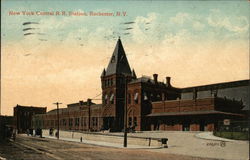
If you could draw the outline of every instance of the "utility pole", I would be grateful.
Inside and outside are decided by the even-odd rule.
[[[90,130],[91,120],[91,112],[90,108],[91,104],[91,99],[87,99],[87,102],[89,114],[88,116],[89,118],[88,123],[89,121],[88,125],[88,129],[90,133],[91,128]]]
[[[125,78],[124,83],[125,81],[125,89],[124,104],[124,147],[127,147],[127,83],[126,76],[124,76]]]
[[[59,139],[59,104],[63,104],[62,103],[56,102],[57,103],[52,103],[56,105],[57,105],[57,139]]]

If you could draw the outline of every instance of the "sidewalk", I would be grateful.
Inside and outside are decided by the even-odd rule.
[[[203,133],[199,133],[195,135],[195,137],[208,140],[222,141],[229,142],[237,142],[238,140],[227,139],[225,138],[217,137],[213,135],[213,132],[201,132]]]
[[[60,137],[59,140],[75,142],[93,145],[107,147],[120,148],[124,148],[123,145],[123,144],[116,143],[112,143],[100,141],[98,141],[84,140],[83,138],[82,142],[80,142],[80,139],[70,138],[66,138]],[[131,149],[159,149],[164,147],[147,146],[132,145],[128,144],[126,148]],[[56,137],[52,136],[44,136],[42,137],[53,139],[57,139]]]

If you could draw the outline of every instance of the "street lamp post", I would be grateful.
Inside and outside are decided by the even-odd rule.
[[[57,139],[59,139],[59,104],[63,104],[62,103],[56,102],[57,103],[52,103],[56,105],[57,105]]]

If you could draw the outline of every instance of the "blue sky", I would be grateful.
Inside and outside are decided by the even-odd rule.
[[[112,1],[108,2],[98,1],[63,1],[65,0],[49,2],[51,1],[26,1],[4,1],[2,13],[1,15],[3,20],[2,31],[2,39],[4,33],[7,40],[20,40],[23,38],[22,33],[23,26],[21,24],[26,21],[34,21],[41,22],[42,28],[47,29],[46,31],[52,32],[56,32],[54,29],[49,29],[51,24],[49,20],[53,18],[54,24],[58,24],[69,17],[57,16],[9,16],[8,14],[9,10],[18,11],[83,11],[87,12],[92,11],[110,12],[123,11],[127,12],[127,17],[73,17],[71,21],[69,20],[61,27],[59,29],[63,30],[63,34],[67,35],[76,29],[85,28],[92,31],[101,26],[107,30],[119,32],[122,37],[122,26],[120,23],[128,21],[134,21],[139,17],[144,17],[146,22],[147,20],[153,22],[149,25],[155,27],[148,31],[152,34],[157,35],[158,38],[151,36],[146,38],[155,41],[163,39],[164,35],[169,34],[177,34],[179,30],[183,29],[188,30],[190,34],[194,34],[198,40],[213,39],[234,38],[248,38],[248,30],[246,29],[249,25],[249,3],[246,1],[169,1],[138,1],[132,2],[118,1],[120,2]],[[125,39],[131,40],[132,35],[124,36]],[[149,14],[155,14],[155,19],[150,19]],[[145,25],[138,23],[139,27],[143,28],[147,27]]]

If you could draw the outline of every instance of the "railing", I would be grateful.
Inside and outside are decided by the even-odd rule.
[[[226,125],[221,121],[220,121],[215,129],[214,134],[216,136],[222,137],[225,138],[240,140],[249,140],[249,122],[247,121],[233,121],[229,123],[231,124]]]

